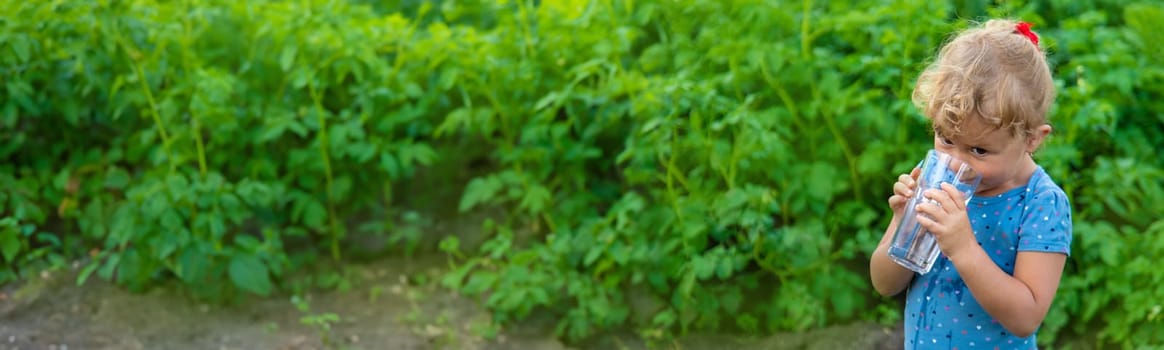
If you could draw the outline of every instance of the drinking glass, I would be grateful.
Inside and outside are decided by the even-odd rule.
[[[897,264],[924,275],[929,272],[940,253],[935,237],[921,225],[917,218],[916,207],[919,203],[927,202],[939,205],[936,201],[927,198],[922,194],[929,189],[941,189],[941,183],[951,183],[961,192],[968,203],[981,180],[981,175],[976,172],[966,163],[946,153],[930,149],[923,160],[914,195],[907,201],[904,214],[894,234],[888,254]]]

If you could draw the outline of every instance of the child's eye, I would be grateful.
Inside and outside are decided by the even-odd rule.
[[[942,142],[947,145],[953,145],[953,142],[949,139],[945,137],[939,137]]]
[[[970,151],[975,155],[985,155],[989,152],[988,151],[982,148],[978,147],[971,147]]]

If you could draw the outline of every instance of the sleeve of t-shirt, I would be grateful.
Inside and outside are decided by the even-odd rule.
[[[1028,203],[1022,223],[1017,251],[1055,252],[1070,255],[1070,246],[1072,235],[1071,207],[1065,193],[1057,189],[1045,189],[1041,191],[1033,191],[1033,196]]]

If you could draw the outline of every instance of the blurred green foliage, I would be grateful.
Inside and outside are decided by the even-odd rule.
[[[379,235],[413,248],[420,231],[399,223],[424,221],[406,207],[418,193],[444,193],[441,188],[460,185],[455,198],[439,198],[465,213],[488,207],[500,213],[482,222],[483,244],[463,247],[456,236],[439,245],[455,259],[444,285],[480,299],[500,326],[541,310],[557,317],[559,335],[577,341],[615,327],[631,327],[648,340],[660,340],[695,328],[759,332],[813,328],[857,320],[900,321],[898,304],[875,297],[868,283],[866,261],[889,218],[884,198],[896,174],[907,171],[929,145],[926,124],[908,100],[914,78],[949,34],[973,21],[1003,15],[1033,22],[1050,54],[1060,95],[1051,119],[1056,131],[1037,159],[1070,195],[1076,212],[1075,242],[1060,292],[1038,338],[1045,346],[1075,341],[1098,347],[1164,343],[1164,276],[1153,259],[1164,254],[1164,161],[1154,153],[1164,145],[1164,57],[1160,52],[1164,6],[1133,1],[1035,1],[1024,4],[965,1],[772,2],[751,0],[375,1],[0,1],[7,14],[0,21],[0,195],[0,282],[15,280],[38,268],[86,257],[79,284],[93,274],[137,290],[176,278],[197,295],[218,300],[244,292],[266,295],[288,286],[288,274],[306,269],[322,255],[342,260],[353,233]],[[419,176],[453,180],[467,173],[468,182],[413,181]],[[400,192],[400,183],[432,185]]]

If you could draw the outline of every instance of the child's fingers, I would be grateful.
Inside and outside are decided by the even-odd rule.
[[[896,211],[904,208],[905,204],[914,194],[914,190],[917,186],[916,179],[920,171],[920,168],[914,168],[910,174],[902,174],[898,176],[897,182],[894,183],[893,188],[893,195],[887,200],[890,207]]]
[[[899,204],[904,202],[906,198],[898,194],[895,194],[890,196],[888,202],[892,205]]]
[[[935,189],[927,190],[925,193],[926,198],[936,201],[940,207],[940,209],[944,214],[960,208],[951,197],[947,190],[944,183],[942,189]]]
[[[918,206],[919,213],[916,218],[919,224],[931,233],[935,234],[940,231],[940,224],[936,221],[920,213],[922,205]],[[926,205],[926,207],[933,206],[931,205]]]
[[[919,214],[925,214],[936,219],[938,214],[944,214],[943,210],[937,205],[929,202],[923,201],[915,205],[915,211]]]
[[[888,203],[893,210],[899,210],[903,208],[905,204],[909,199],[905,197],[900,195],[895,194],[889,198]]]
[[[965,210],[964,204],[965,200],[964,196],[954,185],[947,183],[942,183],[941,186],[947,195],[951,203],[951,208],[956,208],[960,209]]]
[[[905,184],[907,186],[911,188],[915,186],[916,186],[916,180],[909,176],[911,175],[904,174],[900,174],[902,175],[899,175],[897,183]]]
[[[894,193],[907,198],[912,196],[913,192],[912,187],[905,183],[899,181],[894,184]]]

